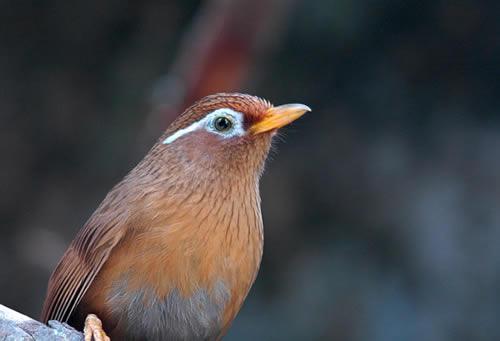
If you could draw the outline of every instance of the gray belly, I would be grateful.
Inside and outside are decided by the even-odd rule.
[[[182,297],[176,289],[166,297],[161,299],[154,295],[151,289],[142,289],[132,294],[123,295],[125,282],[121,281],[113,287],[108,298],[109,306],[113,307],[112,314],[120,329],[125,330],[124,338],[131,340],[214,340],[221,334],[221,321],[224,309],[229,297],[229,291],[223,282],[218,282],[210,293],[204,289],[199,289],[189,297]]]

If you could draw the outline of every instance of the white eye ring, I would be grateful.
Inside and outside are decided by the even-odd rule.
[[[207,123],[206,130],[213,133],[217,134],[225,138],[228,138],[236,136],[243,136],[245,133],[243,126],[243,114],[228,108],[222,108],[214,111],[208,114],[205,118]],[[230,126],[224,128],[228,129],[220,129],[217,125],[219,119],[223,119],[228,120],[224,123],[229,123]]]
[[[229,108],[220,108],[209,113],[204,117],[198,121],[194,122],[190,126],[180,129],[169,136],[163,141],[163,144],[169,144],[181,137],[192,132],[202,128],[211,133],[216,134],[224,138],[230,138],[236,136],[242,136],[246,134],[244,127],[243,119],[244,117],[242,113],[233,110]],[[219,130],[216,126],[216,120],[221,118],[224,118],[231,122],[231,127],[226,130]]]

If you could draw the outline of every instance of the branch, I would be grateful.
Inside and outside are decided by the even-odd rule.
[[[0,340],[22,340],[51,341],[55,340],[60,341],[66,340],[73,341],[83,341],[83,334],[77,331],[68,325],[57,321],[49,321],[49,326],[41,323],[13,310],[6,307],[0,304]]]

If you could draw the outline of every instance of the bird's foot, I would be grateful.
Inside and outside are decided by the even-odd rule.
[[[85,318],[84,333],[84,341],[110,341],[110,339],[107,335],[102,328],[102,323],[100,319],[94,314],[90,314]]]

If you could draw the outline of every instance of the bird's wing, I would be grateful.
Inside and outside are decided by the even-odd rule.
[[[108,258],[112,250],[124,236],[126,232],[125,226],[127,219],[126,209],[114,207],[110,207],[114,201],[110,194],[80,231],[66,252],[50,278],[46,297],[42,311],[41,320],[45,323],[50,320],[55,320],[66,322],[75,310],[98,273]]]

